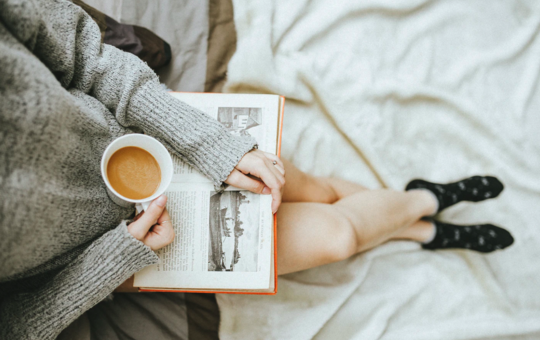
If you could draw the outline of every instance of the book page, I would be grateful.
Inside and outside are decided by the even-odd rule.
[[[156,252],[160,259],[159,263],[145,268],[135,275],[134,286],[160,288],[241,289],[268,289],[272,271],[273,243],[273,215],[271,211],[271,195],[260,195],[230,187],[222,193],[216,192],[211,181],[192,167],[184,163],[178,157],[173,157],[174,167],[173,181],[166,194],[168,198],[167,206],[176,234],[174,242]],[[278,128],[279,100],[277,96],[259,95],[187,94],[181,93],[180,99],[204,111],[221,122],[231,133],[252,135],[259,144],[259,149],[276,154]]]

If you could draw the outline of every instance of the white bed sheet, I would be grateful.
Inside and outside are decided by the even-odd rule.
[[[329,1],[298,1],[276,0],[269,2],[234,0],[238,36],[238,49],[229,66],[228,92],[276,93],[287,96],[283,142],[283,156],[311,174],[345,178],[374,188],[384,186],[401,190],[409,180],[416,177],[445,182],[476,174],[494,174],[505,183],[506,189],[498,199],[476,204],[459,204],[440,215],[441,220],[463,224],[490,222],[508,228],[515,236],[515,244],[509,249],[488,255],[464,251],[423,251],[413,242],[392,242],[346,261],[282,277],[279,281],[279,292],[275,297],[259,296],[218,295],[222,319],[220,333],[221,339],[540,339],[540,90],[538,86],[540,63],[540,1]]]

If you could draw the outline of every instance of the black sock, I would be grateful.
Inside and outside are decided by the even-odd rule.
[[[435,235],[432,241],[421,245],[423,248],[433,250],[438,249],[459,248],[472,250],[485,253],[491,252],[499,249],[503,249],[513,244],[514,240],[511,234],[505,229],[489,224],[462,226],[433,221],[435,228]]]
[[[473,176],[454,183],[444,184],[439,184],[417,179],[412,181],[406,186],[406,190],[421,189],[426,189],[432,192],[438,200],[439,205],[437,213],[448,207],[462,201],[467,201],[476,202],[496,197],[503,191],[504,187],[502,183],[497,178],[489,176]]]

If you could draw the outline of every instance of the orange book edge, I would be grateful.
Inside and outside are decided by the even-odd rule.
[[[222,291],[210,291],[206,290],[202,291],[175,289],[156,289],[138,288],[138,292],[158,292],[181,293],[196,293],[219,294],[232,294],[255,295],[273,295],[277,294],[278,286],[278,278],[277,255],[277,212],[274,216],[274,291],[270,292],[254,292]],[[277,152],[277,156],[280,158],[281,154],[282,132],[285,100],[285,96],[280,96],[281,105],[278,118],[279,122],[278,129]],[[203,93],[201,92],[185,92],[173,91],[171,92],[186,93]]]

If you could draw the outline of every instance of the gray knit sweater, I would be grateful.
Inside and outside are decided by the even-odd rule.
[[[115,205],[108,197],[100,173],[100,158],[107,145],[117,137],[135,131],[142,131],[163,141],[173,151],[219,184],[224,181],[241,157],[254,146],[254,140],[230,136],[220,124],[203,113],[171,97],[161,89],[154,73],[136,57],[100,43],[100,32],[97,26],[83,10],[66,0],[0,0],[0,339],[53,339],[71,322],[110,293],[122,282],[140,269],[157,261],[157,255],[127,232],[126,221],[135,211]]]

